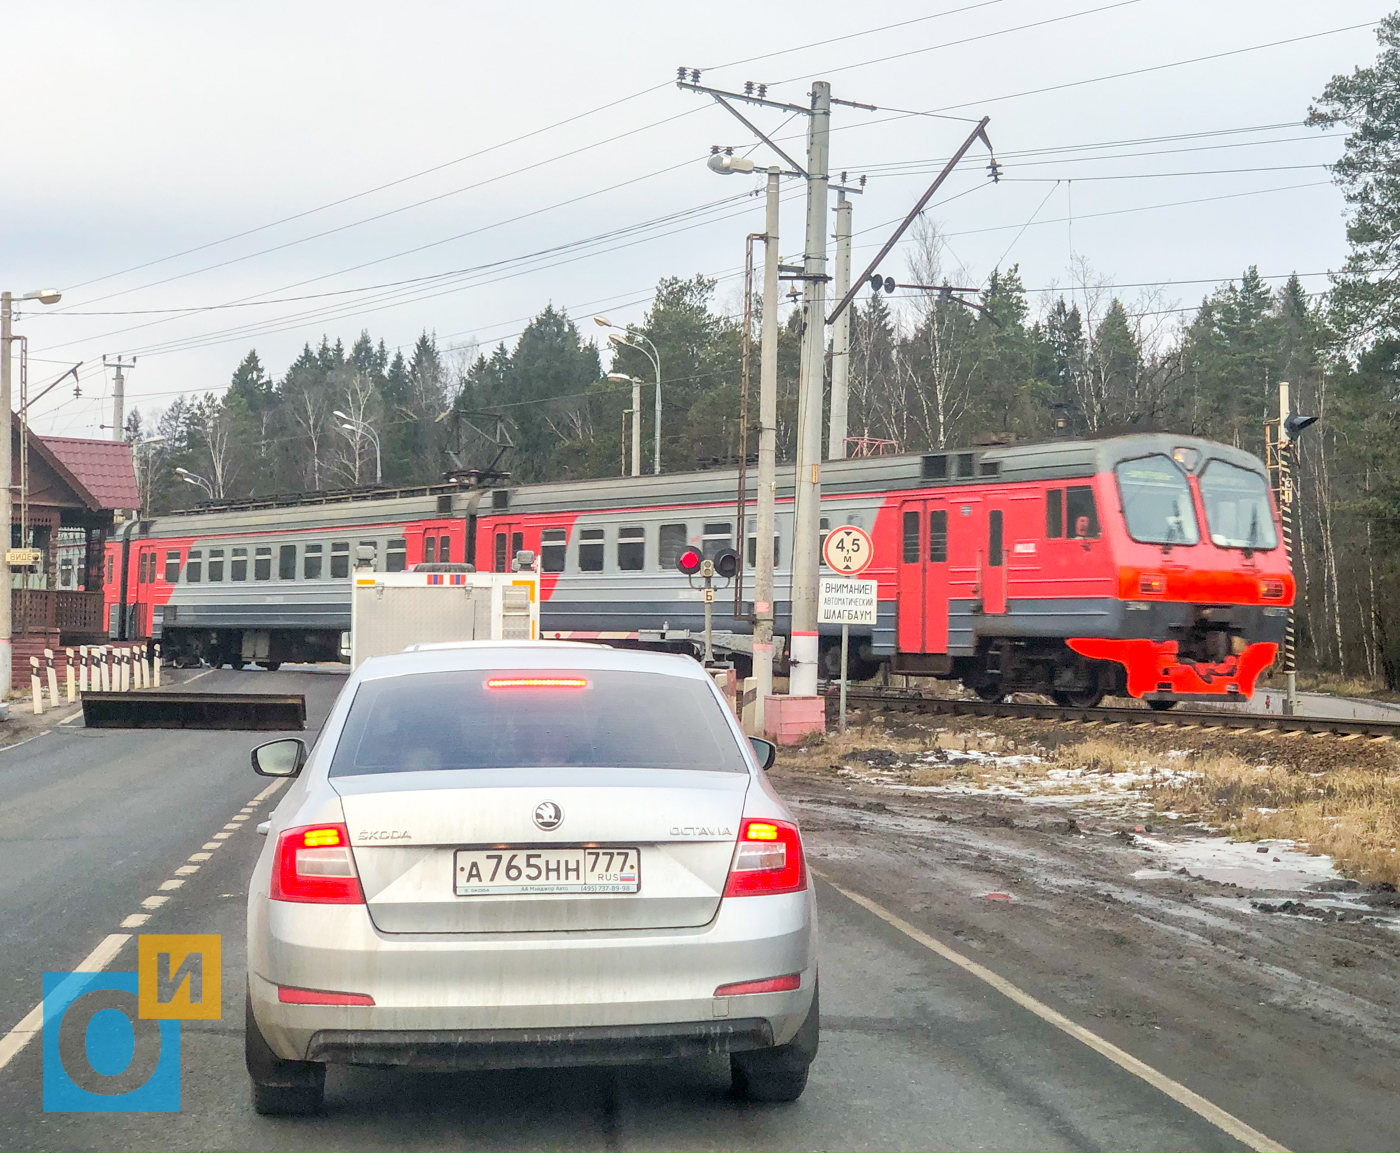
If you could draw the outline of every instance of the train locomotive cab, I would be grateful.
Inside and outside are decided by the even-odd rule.
[[[1081,444],[1096,456],[1092,477],[1039,483],[1045,518],[1043,540],[1009,540],[1024,529],[1036,499],[1030,491],[1010,494],[1005,523],[996,515],[997,538],[981,542],[996,566],[983,565],[969,619],[975,655],[956,662],[965,684],[987,700],[1018,690],[1045,693],[1063,705],[1094,705],[1111,692],[1144,699],[1155,708],[1167,708],[1180,699],[1249,696],[1285,638],[1295,586],[1266,472],[1258,459],[1241,450],[1193,438],[1146,434]]]

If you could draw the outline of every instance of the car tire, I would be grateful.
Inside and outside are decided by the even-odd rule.
[[[757,1102],[790,1102],[798,1099],[806,1087],[810,1065],[818,1049],[820,1030],[819,988],[815,988],[812,1003],[806,1020],[789,1043],[771,1048],[731,1054],[731,1080],[734,1093],[741,1099]]]
[[[325,1065],[317,1062],[286,1060],[275,1055],[261,1033],[253,1013],[250,994],[246,997],[245,1022],[245,1061],[251,1079],[252,1101],[255,1112],[261,1115],[307,1115],[319,1112],[323,1108]]]

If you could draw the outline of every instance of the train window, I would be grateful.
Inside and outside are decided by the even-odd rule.
[[[674,569],[681,553],[687,542],[687,524],[664,524],[659,527],[658,567],[663,570]]]
[[[702,533],[702,554],[705,559],[713,559],[719,552],[733,547],[734,536],[732,522],[711,522],[703,524]]]
[[[212,582],[222,582],[224,578],[224,558],[225,554],[223,549],[209,549],[208,580]]]
[[[230,576],[231,581],[246,581],[248,572],[247,547],[235,547],[231,549]]]
[[[498,572],[506,571],[507,549],[507,533],[503,529],[495,534],[494,551],[494,562],[493,571]]]
[[[928,560],[933,563],[944,563],[947,559],[947,511],[943,509],[929,511],[929,545]]]
[[[1055,539],[1063,537],[1064,533],[1063,518],[1063,489],[1049,489],[1046,496],[1046,529],[1045,534],[1048,539]]]
[[[563,528],[543,529],[541,540],[541,567],[543,572],[556,573],[565,571],[567,544],[567,530]]]
[[[296,573],[296,544],[284,544],[279,546],[278,563],[278,580],[294,580]]]
[[[191,549],[188,554],[185,570],[185,579],[187,583],[199,583],[202,577],[203,564],[202,559],[202,551]]]
[[[920,515],[916,510],[903,513],[903,563],[918,563],[920,558]]]
[[[1097,538],[1100,534],[1093,489],[1089,486],[1071,486],[1066,489],[1065,511],[1067,526],[1067,535],[1072,538]]]
[[[510,555],[513,562],[516,557],[524,548],[524,536],[523,532],[516,532],[512,533],[511,551]]]
[[[442,535],[439,539],[438,558],[440,563],[451,563],[451,558],[450,537],[447,535]]]
[[[426,536],[424,540],[424,552],[423,559],[425,563],[434,563],[436,560],[436,538],[432,536]]]
[[[979,467],[980,475],[984,477],[993,477],[1000,475],[1000,462],[996,461],[987,461],[985,460],[981,462]]]
[[[331,543],[330,574],[332,578],[343,578],[349,576],[349,541]]]
[[[757,570],[757,521],[755,517],[747,517],[746,532],[747,546],[746,550],[747,566],[751,569]],[[773,565],[776,569],[780,564],[780,536],[775,519],[773,541]]]
[[[581,529],[579,535],[578,558],[578,567],[581,572],[602,572],[604,565],[604,546],[605,530],[600,527]]]
[[[825,542],[827,538],[831,526],[829,518],[822,516],[819,520],[819,538],[818,545],[819,567],[826,567],[824,551]]]
[[[1119,463],[1115,469],[1126,527],[1130,536],[1143,543],[1192,545],[1199,541],[1199,533],[1190,488],[1185,474],[1169,456],[1155,454]]]
[[[137,575],[136,579],[138,584],[146,582],[146,553],[142,553],[138,555]],[[109,570],[111,566],[110,562],[111,558],[109,558]]]
[[[403,571],[406,567],[407,545],[406,538],[396,538],[388,540],[386,551],[386,571],[391,572]]]
[[[999,510],[993,510],[989,513],[988,538],[988,562],[990,566],[995,567],[1001,566],[1003,562],[1003,512]]]
[[[322,574],[323,552],[323,545],[319,543],[307,544],[303,547],[303,579],[319,579]]]
[[[1200,476],[1200,489],[1212,542],[1218,547],[1249,549],[1274,549],[1278,542],[1264,478],[1257,473],[1220,460],[1210,460]]]
[[[110,585],[113,581],[114,577],[114,558],[110,554],[107,558],[106,579],[106,583]]]
[[[974,476],[974,454],[970,453],[957,454],[956,460],[957,464],[957,476],[960,478],[969,478]]]
[[[255,546],[254,559],[254,579],[258,581],[271,580],[271,546]]]
[[[165,571],[164,576],[167,583],[178,583],[180,574],[181,556],[179,550],[165,552]]]
[[[617,538],[617,563],[619,571],[641,571],[644,567],[645,545],[645,530],[643,526],[625,526],[618,529]]]
[[[930,480],[946,480],[948,476],[948,459],[946,453],[923,456],[923,478]]]

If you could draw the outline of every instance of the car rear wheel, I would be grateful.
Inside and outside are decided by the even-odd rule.
[[[820,1029],[819,988],[816,988],[807,1019],[789,1043],[771,1048],[731,1054],[732,1087],[736,1095],[745,1100],[761,1102],[785,1102],[797,1100],[805,1090],[810,1065],[818,1049]]]
[[[287,1060],[277,1057],[268,1045],[256,1022],[249,994],[246,999],[245,1022],[245,1061],[251,1080],[253,1108],[259,1115],[304,1115],[319,1112],[323,1106],[325,1067],[322,1063]]]

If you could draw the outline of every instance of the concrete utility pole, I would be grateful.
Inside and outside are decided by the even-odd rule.
[[[831,460],[844,459],[846,452],[850,331],[850,309],[844,309],[834,322],[832,344],[832,377],[827,456]],[[837,299],[842,299],[850,288],[851,238],[851,218],[852,206],[844,190],[839,190],[836,210],[836,250],[834,276],[834,294]]]
[[[113,405],[112,440],[119,441],[124,440],[124,370],[135,365],[136,361],[134,356],[129,364],[124,363],[123,358],[119,357],[114,362],[115,371]],[[108,363],[106,355],[103,359],[104,364]]]
[[[774,573],[775,469],[777,398],[779,256],[779,167],[770,167],[767,172],[765,227],[765,257],[762,298],[758,466],[756,492],[756,531],[754,609],[755,614],[754,669],[757,680],[754,719],[756,733],[764,733],[766,697],[773,692]]]
[[[803,341],[800,367],[791,606],[792,620],[789,696],[816,697],[819,659],[818,614],[821,429],[825,352],[826,217],[828,209],[828,165],[831,95],[829,82],[818,81],[813,84],[809,122],[806,242],[804,250]]]
[[[1291,569],[1293,554],[1293,486],[1291,473],[1292,441],[1288,425],[1291,409],[1290,387],[1287,381],[1278,384],[1279,406],[1277,445],[1278,500],[1285,549]],[[1295,623],[1294,609],[1290,606],[1288,612],[1282,660],[1286,683],[1283,713],[1295,716],[1297,708]]]

